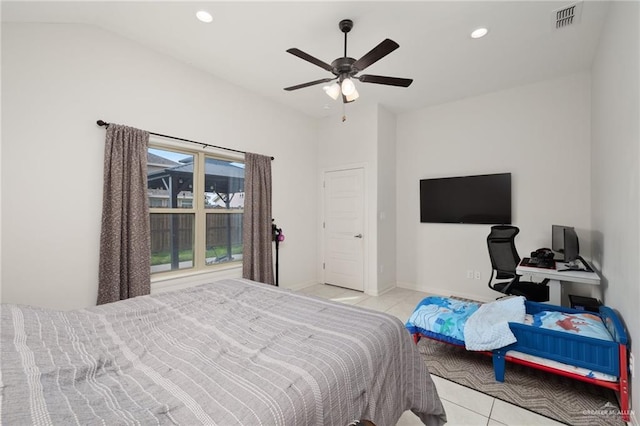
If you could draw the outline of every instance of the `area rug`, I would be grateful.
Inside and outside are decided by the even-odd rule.
[[[432,374],[566,424],[571,425],[625,425],[619,414],[619,407],[614,391],[605,388],[511,363],[507,363],[504,383],[495,382],[491,357],[480,353],[467,351],[462,348],[424,338],[417,344]]]

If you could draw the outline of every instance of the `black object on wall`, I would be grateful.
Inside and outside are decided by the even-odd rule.
[[[285,240],[285,238],[281,228],[278,228],[276,224],[274,223],[274,219],[272,219],[272,238],[275,243],[275,285],[279,287],[279,243]]]
[[[428,179],[420,179],[420,222],[425,223],[454,223],[477,224],[511,224],[512,216],[511,173],[494,174]]]

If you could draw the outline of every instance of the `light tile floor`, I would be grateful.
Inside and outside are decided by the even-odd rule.
[[[450,425],[473,425],[496,426],[504,425],[513,426],[554,425],[559,426],[563,424],[502,401],[436,376],[432,376],[444,405]],[[397,317],[403,322],[407,320],[419,302],[429,294],[406,289],[396,288],[380,296],[369,296],[359,292],[329,285],[319,284],[299,290],[301,292],[348,304],[352,304],[388,313]],[[422,424],[413,413],[407,411],[401,417],[396,426],[417,426]]]

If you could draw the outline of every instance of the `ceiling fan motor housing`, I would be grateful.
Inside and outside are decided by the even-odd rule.
[[[332,73],[337,76],[342,76],[349,77],[355,75],[359,70],[352,67],[352,64],[356,62],[356,59],[348,57],[342,57],[338,58],[331,63],[332,68]]]
[[[344,19],[339,22],[339,26],[340,30],[344,33],[348,33],[353,27],[353,21],[349,19]]]

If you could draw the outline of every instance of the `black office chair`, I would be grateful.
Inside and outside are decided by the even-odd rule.
[[[521,260],[517,252],[515,245],[515,237],[519,233],[519,229],[514,226],[497,225],[491,227],[491,232],[487,238],[487,244],[492,266],[492,273],[488,284],[490,288],[503,294],[523,296],[528,300],[539,302],[544,302],[549,300],[549,295],[548,278],[539,283],[519,280],[521,276],[516,273],[516,268]]]

